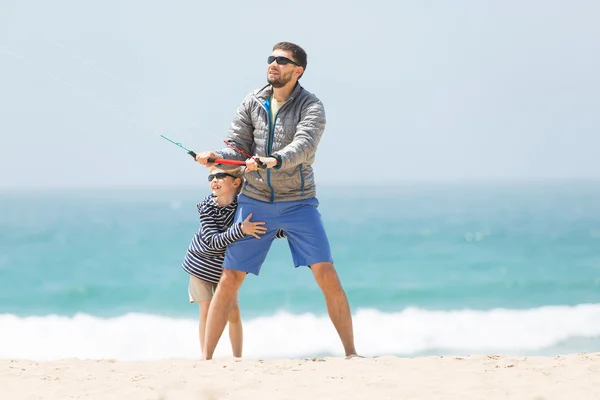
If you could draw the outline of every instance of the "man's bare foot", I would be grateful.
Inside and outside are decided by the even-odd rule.
[[[348,360],[350,359],[357,358],[366,358],[363,356],[361,356],[357,354],[350,354],[352,355],[348,355],[344,358]]]

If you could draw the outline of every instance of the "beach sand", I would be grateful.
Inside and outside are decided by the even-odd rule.
[[[168,359],[157,361],[135,362],[69,359],[43,362],[28,360],[0,360],[0,398],[7,400],[34,399],[178,399],[354,399],[487,399],[536,400],[567,399],[571,400],[600,399],[600,353],[546,357],[502,356],[492,355],[403,358],[393,356],[347,359],[342,358],[245,360],[235,361],[230,358],[202,361]]]

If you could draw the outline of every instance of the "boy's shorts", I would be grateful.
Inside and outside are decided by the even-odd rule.
[[[211,300],[216,290],[218,284],[209,282],[198,278],[194,276],[190,275],[188,290],[189,298],[190,303],[196,302],[207,301]],[[238,297],[237,292],[233,301],[237,301]]]
[[[286,202],[265,202],[253,199],[240,193],[238,197],[238,206],[235,217],[235,223],[242,222],[252,212],[251,222],[264,221],[268,231],[257,239],[250,235],[234,242],[227,247],[223,268],[246,272],[257,276],[279,228],[285,231],[295,267],[303,265],[308,266],[320,262],[333,262],[328,238],[318,209],[319,201],[315,198]]]

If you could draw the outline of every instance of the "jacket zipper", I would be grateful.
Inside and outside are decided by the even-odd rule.
[[[284,104],[280,107],[275,116],[274,121],[271,121],[271,100],[269,97],[266,102],[269,104],[268,110],[267,107],[255,97],[258,102],[266,112],[267,114],[269,124],[268,131],[268,136],[267,140],[265,144],[265,155],[270,156],[272,149],[273,144],[274,132],[276,122],[279,112],[289,103],[295,98],[291,96]],[[270,181],[270,169],[267,169],[267,183],[270,189],[271,193],[271,202],[275,201],[274,200],[274,191]],[[302,193],[304,193],[304,183],[302,178]]]
[[[303,163],[299,164],[299,171],[301,182],[301,191],[303,198],[304,196],[304,180],[302,168],[302,164]]]
[[[268,100],[269,104],[269,108],[268,110],[263,106],[267,113],[269,122],[269,134],[268,138],[266,142],[265,154],[270,157],[272,151],[274,136],[274,131],[278,115],[283,108],[290,102],[294,99],[291,96],[279,109],[275,115],[274,119],[271,123],[271,114],[270,110],[272,106],[270,98]],[[271,184],[270,179],[270,169],[267,169],[267,183],[271,191],[271,202],[275,201],[274,200],[274,191]]]
[[[270,155],[269,149],[270,145],[269,144],[271,139],[272,133],[271,131],[274,129],[274,122],[271,121],[271,113],[270,111],[271,107],[271,103],[269,98],[268,100],[269,108],[264,107],[267,113],[269,124],[268,131],[268,135],[267,139],[265,143],[265,155],[268,156]],[[270,181],[270,169],[267,169],[267,183],[270,189],[271,193],[270,201],[273,202],[274,200],[274,191]]]

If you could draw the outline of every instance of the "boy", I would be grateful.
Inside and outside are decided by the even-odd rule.
[[[237,209],[237,196],[241,189],[243,181],[243,172],[241,167],[226,170],[213,165],[209,170],[208,180],[210,185],[211,193],[197,206],[200,217],[200,227],[191,241],[183,262],[182,267],[190,276],[188,290],[190,303],[198,302],[200,313],[199,334],[200,346],[203,353],[206,321],[209,305],[222,273],[222,265],[227,245],[247,235],[251,235],[257,238],[266,232],[264,222],[250,222],[252,214],[248,215],[242,223],[233,224],[234,217]],[[233,302],[233,307],[228,319],[230,340],[234,357],[239,359],[242,355],[243,332],[237,293]],[[278,232],[277,238],[286,237],[282,232]]]

